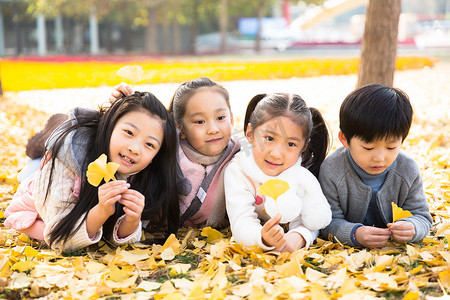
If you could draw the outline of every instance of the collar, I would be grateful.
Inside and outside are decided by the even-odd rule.
[[[220,154],[213,156],[208,156],[201,153],[194,148],[192,146],[186,139],[181,139],[180,137],[180,146],[187,157],[188,159],[192,161],[200,164],[204,166],[207,166],[215,164],[218,161],[229,146],[231,144],[228,144],[225,148]]]
[[[300,156],[298,160],[292,167],[285,170],[276,176],[271,176],[267,175],[260,169],[256,163],[252,154],[253,152],[253,148],[250,144],[245,151],[241,150],[240,152],[235,155],[238,157],[240,166],[243,173],[250,177],[259,182],[264,182],[268,180],[278,178],[287,181],[292,187],[300,172],[299,168],[302,168],[301,164],[302,160]]]

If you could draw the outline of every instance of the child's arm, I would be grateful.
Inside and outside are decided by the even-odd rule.
[[[432,225],[432,218],[429,212],[429,205],[424,191],[421,173],[419,168],[413,159],[401,152],[397,158],[398,162],[397,167],[399,177],[403,180],[397,184],[401,184],[398,200],[397,198],[394,202],[403,209],[411,212],[413,216],[398,221],[392,224],[388,224],[393,234],[393,238],[400,243],[407,242],[415,243],[420,241],[428,235]],[[392,218],[392,213],[390,195],[386,193],[385,198],[389,199],[387,207],[390,213],[388,218]],[[402,224],[396,225],[400,222],[409,222],[413,227]],[[403,233],[400,233],[401,230],[407,230]],[[414,230],[414,234],[412,234],[412,230]],[[407,237],[410,239],[406,241]]]
[[[49,245],[49,236],[52,229],[59,222],[71,211],[78,199],[74,192],[74,186],[76,177],[75,173],[57,159],[54,161],[54,167],[50,189],[48,195],[46,194],[51,170],[51,162],[47,163],[43,167],[35,176],[33,194],[37,211],[45,224],[44,237],[45,242]],[[101,227],[92,238],[88,235],[86,221],[82,217],[75,226],[81,225],[79,228],[64,244],[60,242],[52,245],[52,249],[69,250],[73,250],[80,249],[98,242],[101,239],[103,232]]]
[[[130,185],[126,181],[120,180],[115,181],[111,181],[103,184],[98,188],[98,204],[91,209],[88,213],[86,220],[86,227],[89,237],[92,238],[98,231],[103,225],[106,221],[115,211],[115,203],[121,199],[123,193],[128,189]]]
[[[141,228],[141,215],[144,208],[145,202],[145,197],[139,192],[135,190],[129,189],[126,192],[122,193],[122,198],[118,201],[124,205],[124,209],[125,215],[124,219],[120,223],[118,230],[117,235],[119,239],[123,239],[131,235]]]
[[[401,243],[410,242],[408,241],[412,240],[416,232],[413,223],[406,221],[402,221],[400,220],[394,223],[389,223],[388,226],[392,234],[393,239],[398,242]]]
[[[327,158],[322,165],[319,174],[319,180],[322,190],[330,205],[332,213],[332,219],[329,225],[320,231],[320,235],[325,239],[327,239],[331,236],[337,238],[341,243],[352,246],[359,246],[351,239],[354,232],[354,227],[361,226],[364,224],[346,221],[346,215],[343,209],[348,209],[349,203],[349,199],[344,195],[339,195],[339,180],[342,178],[337,178],[333,175],[336,173],[336,167],[329,163],[327,164]]]
[[[279,224],[282,215],[278,214],[270,219],[262,226],[261,233],[262,242],[269,247],[274,247],[280,250],[284,248],[286,244],[285,234],[283,228]]]
[[[390,237],[391,233],[389,229],[383,228],[379,228],[371,226],[360,226],[355,229],[354,234],[354,238],[359,245],[364,247],[373,248],[382,247],[386,244]]]
[[[132,87],[126,83],[123,82],[118,85],[114,87],[114,89],[111,94],[109,98],[109,102],[112,103],[124,96],[124,95],[127,96],[131,95],[133,92]]]
[[[232,161],[226,168],[224,178],[226,201],[226,208],[230,223],[232,234],[237,243],[241,243],[247,246],[252,246],[257,245],[266,250],[271,250],[275,247],[269,247],[263,243],[261,235],[262,226],[257,213],[253,204],[255,203],[253,187],[247,178],[242,173],[237,162]]]

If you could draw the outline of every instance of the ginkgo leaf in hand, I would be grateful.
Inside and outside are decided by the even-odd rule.
[[[397,221],[397,220],[413,216],[408,210],[404,210],[396,205],[394,202],[391,202],[392,205],[393,219],[392,223],[393,222]]]
[[[131,66],[129,65],[119,69],[116,74],[116,75],[124,78],[128,80],[133,84],[134,84],[141,81],[143,74],[143,70],[141,66],[135,65]]]
[[[111,180],[115,180],[114,175],[118,168],[119,168],[119,164],[112,162],[107,163],[107,155],[103,154],[93,162],[88,165],[87,173],[86,174],[88,182],[92,185],[97,187],[103,179],[107,182]]]
[[[288,189],[286,192],[278,196],[276,200],[268,196],[265,197],[265,211],[271,218],[276,216],[276,214],[280,213],[281,217],[280,223],[282,224],[290,222],[300,215],[302,208],[302,202],[293,189]]]
[[[257,191],[261,194],[265,196],[268,196],[275,200],[279,197],[278,196],[284,193],[289,189],[289,185],[286,181],[279,179],[270,179],[262,184]]]

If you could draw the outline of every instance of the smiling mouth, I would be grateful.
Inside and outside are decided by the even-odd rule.
[[[129,164],[134,164],[134,160],[131,159],[127,157],[120,154],[119,155],[123,161],[124,161]]]
[[[214,143],[218,142],[222,140],[222,138],[216,138],[218,139],[213,139],[206,142],[210,143]]]
[[[278,164],[270,162],[266,160],[265,161],[265,162],[269,167],[274,168],[281,166],[281,164]]]

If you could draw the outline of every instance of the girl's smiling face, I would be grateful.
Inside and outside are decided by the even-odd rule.
[[[228,144],[231,138],[231,133],[233,125],[233,118],[229,108],[225,99],[221,94],[211,89],[203,88],[192,95],[186,104],[185,112],[182,118],[182,123],[180,127],[181,131],[181,138],[185,138],[191,146],[204,155],[213,156],[220,154]]]
[[[281,116],[269,120],[255,129],[251,128],[251,124],[248,125],[246,136],[248,140],[253,147],[253,156],[256,163],[261,170],[267,175],[272,176],[276,176],[292,166],[297,162],[305,147],[305,137],[304,139],[302,128],[286,116]]]
[[[118,173],[127,176],[140,172],[150,164],[161,147],[164,136],[163,125],[161,120],[145,111],[131,111],[122,116],[117,122],[113,130],[110,141],[109,153],[111,161],[119,164]]]

